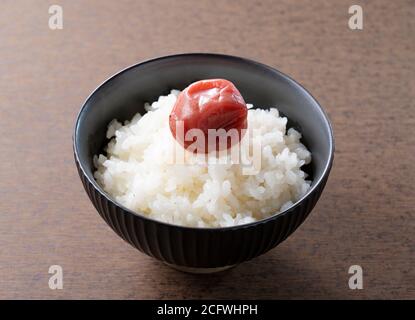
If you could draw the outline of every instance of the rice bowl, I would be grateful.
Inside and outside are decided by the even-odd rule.
[[[138,63],[119,72],[108,79],[92,92],[83,105],[76,119],[73,136],[73,145],[75,164],[85,192],[91,203],[109,228],[133,247],[147,255],[183,271],[201,273],[220,271],[262,255],[277,246],[297,230],[305,222],[322,195],[332,167],[334,155],[334,139],[329,119],[319,103],[312,97],[308,91],[292,79],[272,67],[244,58],[232,56],[206,53],[192,53],[161,57]],[[309,165],[301,167],[311,175],[304,178],[312,181],[308,191],[289,208],[281,212],[276,211],[267,218],[255,222],[224,227],[192,227],[166,222],[150,217],[151,213],[132,210],[123,205],[102,186],[94,176],[98,157],[93,161],[95,155],[104,154],[109,160],[111,156],[106,151],[106,147],[110,141],[106,136],[108,124],[116,119],[131,121],[137,112],[146,117],[147,111],[144,106],[146,101],[156,101],[161,94],[166,94],[173,88],[183,88],[196,79],[208,79],[213,77],[232,80],[246,102],[255,103],[255,108],[264,109],[275,106],[288,120],[288,128],[296,128],[303,135],[301,139],[313,156]],[[113,241],[113,237],[107,237],[99,244],[104,247],[107,242]],[[141,130],[142,136],[149,136],[148,132]],[[256,208],[255,213],[259,212],[261,208]],[[245,178],[252,180],[254,176]]]

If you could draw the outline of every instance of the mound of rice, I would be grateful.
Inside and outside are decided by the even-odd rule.
[[[111,140],[106,148],[107,155],[94,156],[94,164],[97,169],[94,176],[103,189],[118,202],[128,208],[157,220],[179,225],[198,227],[225,227],[253,222],[285,210],[307,192],[311,182],[306,180],[306,173],[301,170],[301,166],[311,161],[311,154],[300,141],[301,134],[293,129],[286,130],[287,119],[279,116],[278,110],[274,107],[268,110],[252,109],[252,105],[248,105],[248,128],[255,129],[260,133],[251,141],[261,144],[261,168],[257,175],[243,175],[242,166],[229,161],[216,163],[191,161],[182,164],[172,163],[171,156],[178,144],[169,130],[169,115],[180,91],[174,90],[168,95],[159,97],[158,101],[146,106],[147,113],[142,116],[137,114],[123,125],[114,119],[108,126],[107,138]],[[186,161],[199,156],[186,151]]]

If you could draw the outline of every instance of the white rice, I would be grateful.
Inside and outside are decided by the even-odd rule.
[[[276,107],[269,110],[253,109],[249,104],[248,119],[248,128],[257,130],[261,133],[253,141],[262,145],[261,169],[257,175],[244,175],[240,164],[197,163],[187,164],[173,164],[170,155],[174,152],[177,143],[169,129],[169,115],[180,91],[174,90],[169,95],[159,97],[158,101],[146,105],[147,113],[142,116],[137,114],[123,125],[114,119],[108,126],[107,138],[112,139],[106,148],[107,156],[101,155],[93,157],[97,170],[94,174],[97,181],[107,193],[123,206],[152,218],[177,225],[200,227],[222,227],[238,225],[256,221],[285,210],[305,194],[310,187],[310,181],[306,180],[306,174],[301,170],[301,166],[311,161],[311,154],[300,141],[301,134],[293,129],[286,130],[287,118],[280,117]],[[186,151],[186,159],[195,160],[196,155]]]

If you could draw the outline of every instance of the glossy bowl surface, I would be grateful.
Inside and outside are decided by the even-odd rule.
[[[89,96],[80,111],[76,120],[73,141],[74,155],[77,168],[84,187],[95,208],[108,225],[123,239],[141,251],[168,264],[193,270],[199,268],[221,268],[234,265],[253,258],[266,252],[280,243],[296,230],[305,219],[316,204],[324,188],[332,165],[334,152],[334,139],[329,119],[316,100],[300,85],[284,74],[266,65],[244,58],[215,54],[197,54],[193,53],[162,57],[136,64],[121,71],[104,82]],[[108,123],[115,118],[122,121],[132,118],[136,112],[145,113],[144,103],[154,101],[161,95],[168,94],[171,89],[182,89],[194,81],[209,78],[224,78],[234,82],[247,103],[253,103],[256,108],[276,107],[289,119],[288,126],[294,127],[302,133],[302,141],[312,153],[312,163],[305,168],[313,180],[310,190],[288,210],[260,221],[244,225],[222,228],[194,228],[178,226],[150,219],[139,213],[133,212],[114,201],[97,183],[93,177],[93,156],[103,152],[103,148],[108,142],[105,135]]]

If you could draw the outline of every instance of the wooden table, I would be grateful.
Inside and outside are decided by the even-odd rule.
[[[312,298],[415,298],[415,214],[415,167],[415,104],[415,6],[413,1],[289,1],[221,1],[213,6],[211,1],[154,1],[3,1],[0,5],[0,220],[0,298],[38,298],[43,299],[82,298],[151,299],[190,298]],[[85,98],[102,81],[122,68],[148,58],[181,52],[217,52],[248,57],[273,66],[290,75],[308,88],[326,109],[333,123],[336,141],[335,163],[325,192],[311,215],[295,234],[271,252],[222,274],[198,276],[177,272],[130,247],[109,228],[94,210],[81,185],[73,161],[71,136],[76,115]],[[356,2],[363,4],[364,30],[354,32],[348,28],[348,7]],[[64,21],[63,30],[50,30],[48,8],[52,3],[62,5]],[[48,268],[54,264],[63,266],[64,290],[50,290]],[[356,264],[363,267],[364,290],[350,290],[348,268]]]

